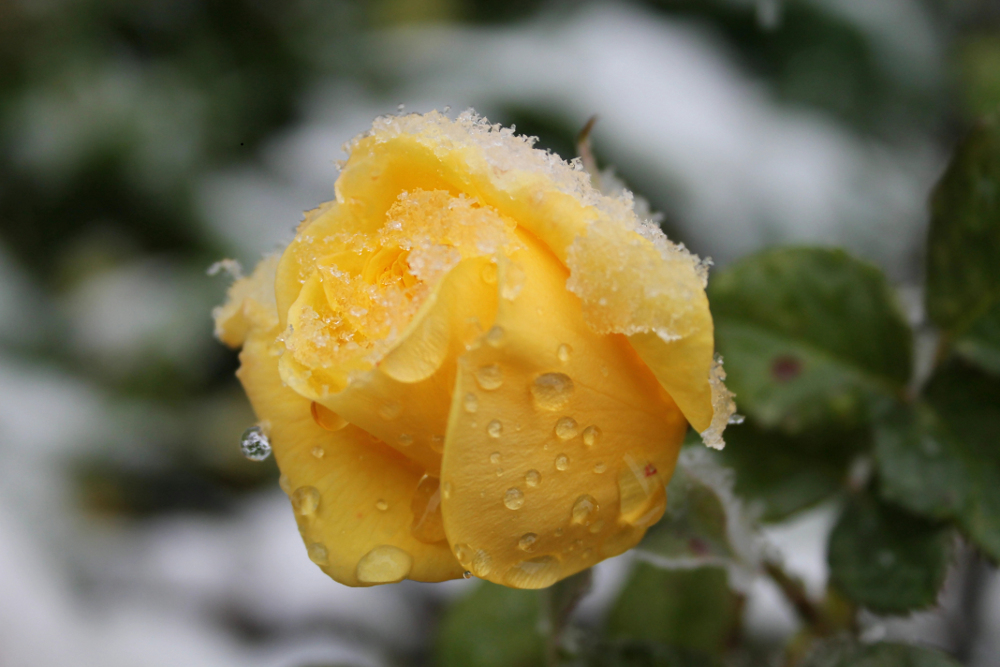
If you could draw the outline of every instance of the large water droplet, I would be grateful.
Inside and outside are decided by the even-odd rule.
[[[526,552],[531,552],[535,547],[538,538],[535,533],[527,533],[522,535],[518,542],[518,548]]]
[[[524,493],[518,488],[514,487],[507,490],[504,495],[503,502],[508,509],[517,510],[522,507],[524,500]]]
[[[411,503],[413,518],[411,525],[411,532],[419,541],[430,544],[436,543],[445,539],[445,535],[440,505],[440,483],[438,478],[425,474],[419,481]]]
[[[537,376],[531,385],[530,389],[536,406],[541,409],[553,411],[562,408],[569,402],[574,390],[573,380],[568,375],[561,373],[546,373]]]
[[[541,477],[540,473],[536,470],[533,469],[526,472],[524,479],[527,486],[534,488],[538,486],[540,482]]]
[[[619,472],[618,481],[620,497],[621,519],[627,524],[638,527],[646,527],[659,520],[666,508],[666,492],[655,465],[647,460],[637,458],[626,454],[623,458],[623,464]]]
[[[264,461],[271,453],[271,447],[269,439],[261,426],[254,426],[249,428],[242,434],[240,442],[241,450],[244,456],[248,459],[254,461]]]
[[[490,437],[495,439],[500,437],[503,429],[502,424],[499,420],[495,419],[489,422],[486,429],[487,433]]]
[[[466,567],[470,566],[474,553],[472,549],[466,544],[461,543],[454,545],[453,552],[459,563]]]
[[[333,411],[316,402],[311,402],[311,413],[315,423],[326,430],[333,431],[337,431],[342,429],[347,426],[348,422]]]
[[[472,560],[470,568],[473,573],[480,578],[486,578],[492,570],[493,561],[490,555],[484,550],[477,551]]]
[[[477,384],[483,389],[489,391],[498,389],[503,384],[502,372],[498,364],[485,365],[476,370],[474,374]]]
[[[564,343],[558,346],[557,353],[557,357],[561,363],[565,364],[569,361],[572,353],[572,347],[568,344]]]
[[[555,459],[554,464],[556,469],[560,471],[564,471],[568,469],[569,465],[569,457],[565,454],[559,454]]]
[[[310,516],[316,513],[321,499],[319,491],[314,486],[304,486],[296,489],[291,495],[291,501],[295,512],[302,516]]]
[[[495,325],[486,333],[485,338],[487,344],[495,348],[501,348],[505,342],[505,330],[498,325]]]
[[[585,445],[591,447],[597,443],[601,435],[601,431],[596,425],[591,425],[584,429],[582,438]]]
[[[398,402],[393,401],[382,405],[379,409],[378,412],[381,418],[385,420],[390,421],[398,417],[401,413],[402,407]]]
[[[471,414],[477,412],[478,408],[478,400],[475,394],[471,393],[467,393],[463,398],[463,407],[466,412]]]
[[[515,588],[532,589],[545,588],[552,585],[560,578],[561,570],[560,562],[553,556],[548,555],[524,561],[513,566],[504,574],[504,584]]]
[[[325,545],[321,543],[312,543],[308,545],[307,550],[308,556],[311,561],[319,565],[326,565],[329,561],[329,556],[328,551]]]
[[[356,577],[360,583],[372,584],[393,583],[403,580],[411,572],[413,561],[412,556],[407,552],[397,547],[389,545],[382,545],[376,547],[363,556],[358,563],[356,569]]]
[[[578,497],[573,506],[571,512],[571,524],[578,525],[589,525],[593,521],[593,517],[599,510],[599,506],[596,500],[590,494],[585,494]]]
[[[567,440],[576,436],[579,433],[577,421],[571,417],[561,417],[557,422],[555,428],[555,433],[561,440]]]

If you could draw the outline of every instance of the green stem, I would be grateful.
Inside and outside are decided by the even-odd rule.
[[[541,622],[546,641],[546,667],[559,667],[564,662],[564,637],[572,612],[580,601],[591,590],[592,578],[591,570],[587,569],[563,580],[546,589],[541,590]]]
[[[792,605],[799,617],[815,636],[827,636],[833,632],[834,626],[823,608],[812,601],[807,592],[801,580],[785,571],[781,565],[772,559],[765,559],[764,564],[764,570]]]

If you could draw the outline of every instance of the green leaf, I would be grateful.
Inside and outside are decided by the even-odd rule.
[[[744,424],[731,426],[726,431],[727,446],[720,454],[723,461],[735,470],[735,492],[751,503],[759,503],[763,509],[761,521],[780,521],[795,513],[818,503],[842,489],[852,458],[871,444],[868,430],[814,429],[792,436],[777,430],[760,428],[753,420],[748,419]]]
[[[739,606],[737,597],[728,587],[726,571],[717,567],[665,570],[639,561],[608,618],[607,635],[611,639],[656,642],[669,647],[714,655],[722,654],[736,626]]]
[[[912,342],[910,329],[885,278],[877,268],[835,249],[783,248],[758,253],[715,274],[708,290],[716,328],[717,347],[725,359],[729,386],[736,394],[739,408],[766,428],[780,427],[790,434],[833,422],[848,426],[864,422],[885,398],[901,395],[910,377]]]
[[[545,661],[545,639],[540,631],[540,596],[538,591],[517,590],[482,581],[470,595],[454,603],[448,610],[441,624],[436,648],[437,656],[436,664],[446,667],[530,667],[543,665]]]
[[[938,370],[925,388],[923,401],[914,406],[898,408],[876,427],[876,457],[880,471],[882,495],[914,512],[933,518],[954,518],[969,538],[994,560],[1000,560],[1000,412],[1000,380],[957,361]]]
[[[931,201],[931,221],[928,240],[926,302],[928,314],[954,341],[956,351],[996,372],[1000,371],[1000,227],[1000,118],[995,115],[983,119],[958,147],[952,160],[933,193]]]
[[[627,641],[608,642],[598,645],[593,652],[587,664],[591,667],[714,667],[719,662],[703,654],[678,649],[653,642],[635,641]]]
[[[840,517],[830,537],[828,556],[832,582],[848,598],[879,613],[900,613],[932,605],[944,580],[950,555],[951,532],[945,528],[892,506],[881,503],[872,496],[864,494],[852,498]]]
[[[831,640],[819,644],[806,658],[800,667],[961,667],[959,663],[940,651],[918,646],[890,643],[881,643],[869,645],[863,645],[851,640]]]

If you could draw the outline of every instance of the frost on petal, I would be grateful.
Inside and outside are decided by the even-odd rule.
[[[230,287],[224,304],[215,308],[212,313],[215,324],[215,335],[220,341],[233,348],[240,347],[253,329],[268,331],[278,325],[278,319],[274,289],[275,275],[279,258],[276,254],[265,257],[258,265],[250,276],[238,278]]]
[[[713,410],[713,416],[710,426],[700,434],[705,444],[709,447],[721,450],[724,446],[722,434],[726,427],[735,416],[736,406],[733,400],[734,394],[728,390],[724,384],[726,374],[722,364],[722,357],[717,355],[711,370],[710,381]]]

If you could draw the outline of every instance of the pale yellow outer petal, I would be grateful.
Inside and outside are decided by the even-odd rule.
[[[404,575],[411,580],[434,582],[460,577],[463,571],[445,543],[425,544],[414,538],[409,528],[412,522],[411,499],[424,470],[359,428],[352,426],[334,432],[326,431],[314,422],[310,409],[310,401],[282,384],[277,367],[277,358],[270,353],[268,336],[262,335],[247,339],[240,357],[241,365],[238,375],[245,388],[258,417],[269,425],[274,454],[294,500],[299,489],[315,488],[319,500],[314,512],[306,514],[296,511],[296,518],[309,554],[330,577],[346,585],[358,586],[381,582],[359,580],[358,567],[366,555],[374,551],[376,556],[392,547],[409,555],[412,563]],[[309,495],[299,492],[300,499]]]
[[[568,271],[551,252],[526,233],[519,233],[526,248],[511,255],[511,266],[501,266],[500,292],[516,297],[499,299],[494,333],[460,359],[442,467],[442,508],[446,532],[459,560],[477,576],[518,588],[540,588],[634,546],[663,510],[663,484],[670,478],[686,428],[683,416],[622,335],[596,335],[584,323],[580,300],[564,288]],[[622,518],[622,473],[628,479],[634,465],[649,469],[650,497],[642,512]],[[562,406],[558,394],[551,400],[538,400],[531,387],[540,374],[563,374],[574,386]],[[577,423],[565,439],[556,434],[558,421],[570,417]],[[584,436],[588,426],[600,431],[589,443]],[[634,496],[628,498],[630,512],[637,507]]]

